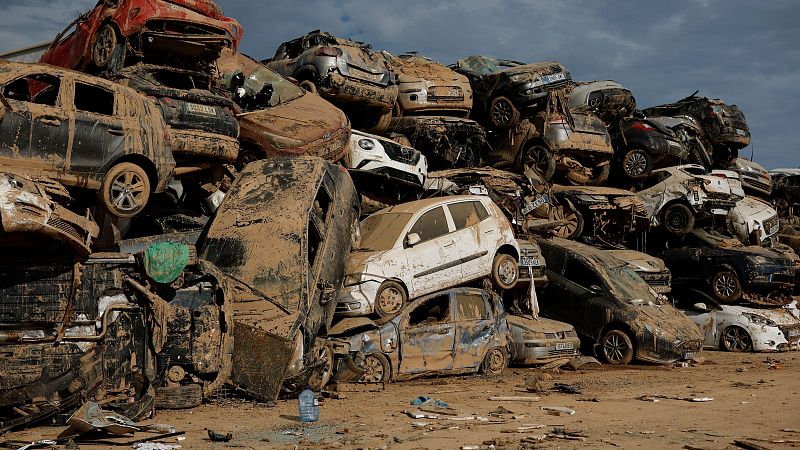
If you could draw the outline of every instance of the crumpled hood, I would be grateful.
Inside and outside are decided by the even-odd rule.
[[[442,83],[460,83],[470,85],[466,76],[462,75],[443,65],[419,56],[412,56],[414,57],[402,58],[396,57],[390,60],[392,67],[396,72],[398,83],[408,83],[429,81],[435,84]]]
[[[222,10],[213,0],[163,0],[165,1],[191,10],[211,18],[219,20],[225,17]]]
[[[621,260],[627,263],[633,270],[642,272],[657,273],[667,270],[666,266],[661,259],[637,251],[629,250],[608,250],[608,253]]]
[[[549,75],[562,72],[567,73],[558,62],[541,62],[539,63],[534,63],[511,67],[500,70],[496,73],[501,73],[509,75],[528,74],[533,80],[543,75]]]
[[[508,314],[506,317],[509,325],[519,327],[533,332],[548,333],[557,333],[562,332],[571,331],[575,328],[570,324],[542,317],[534,318],[530,317],[526,317]]]
[[[641,328],[649,327],[652,332],[657,335],[660,333],[673,339],[676,338],[682,341],[701,341],[705,338],[697,325],[672,306],[668,304],[652,305],[646,303],[639,306],[633,306],[634,310],[639,314],[636,320],[639,323]],[[658,333],[654,332],[657,328]]]
[[[725,312],[731,312],[739,314],[747,313],[759,315],[771,320],[780,325],[800,325],[800,320],[792,315],[787,309],[781,308],[769,309],[753,308],[741,306],[735,306],[723,305],[722,307]]]
[[[384,273],[381,258],[386,252],[384,251],[353,251],[350,254],[346,263],[345,271],[345,275],[356,273],[368,272],[379,275],[383,275]]]

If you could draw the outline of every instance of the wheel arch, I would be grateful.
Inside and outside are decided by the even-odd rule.
[[[507,254],[515,258],[518,264],[519,262],[519,253],[516,248],[509,244],[504,244],[499,247],[494,256],[495,257],[500,254]]]
[[[142,168],[147,175],[150,183],[150,193],[156,192],[156,188],[159,183],[157,170],[153,161],[146,156],[141,154],[125,154],[107,164],[103,171],[103,176],[114,166],[121,163],[128,162],[136,165]]]

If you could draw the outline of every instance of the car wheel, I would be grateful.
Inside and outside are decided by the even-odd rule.
[[[143,210],[149,200],[150,192],[150,180],[144,169],[137,165],[129,162],[123,162],[114,166],[106,173],[101,184],[100,195],[103,206],[113,215],[125,218],[134,216]]]
[[[605,164],[600,167],[593,169],[593,175],[585,183],[586,185],[591,186],[599,186],[603,184],[608,178],[610,173],[610,164]]]
[[[740,327],[736,326],[730,326],[724,330],[721,340],[721,348],[727,351],[734,352],[749,352],[753,350],[752,341],[747,331]]]
[[[381,134],[385,132],[388,128],[392,119],[392,114],[391,110],[378,116],[377,120],[367,131],[371,133],[377,134]]]
[[[550,181],[555,171],[556,165],[555,159],[551,152],[546,147],[539,145],[533,145],[527,151],[525,157],[525,165],[534,168],[542,177],[546,181]]]
[[[648,153],[640,149],[632,149],[625,154],[622,160],[622,164],[625,175],[629,178],[635,180],[640,179],[646,175],[651,171],[653,163],[652,158]]]
[[[492,268],[492,279],[496,285],[502,289],[510,289],[514,287],[519,275],[519,269],[518,264],[514,257],[508,254],[499,253],[494,258]]]
[[[731,303],[740,300],[742,293],[741,285],[737,275],[734,271],[728,269],[724,269],[719,271],[712,277],[710,282],[711,286],[711,290],[715,298],[724,303]]]
[[[309,80],[304,80],[299,83],[299,87],[312,94],[316,94],[318,93],[316,85],[311,81]]]
[[[613,329],[605,333],[600,342],[600,355],[603,360],[609,364],[616,365],[627,365],[633,360],[634,352],[634,346],[629,336],[624,331]]]
[[[584,223],[582,216],[579,212],[569,207],[561,205],[555,209],[554,220],[558,221],[563,220],[567,222],[563,225],[556,226],[553,230],[555,236],[565,239],[575,239],[581,235]]]
[[[322,344],[316,349],[317,353],[316,358],[319,364],[310,376],[308,382],[308,386],[315,391],[320,391],[329,381],[332,375],[334,367],[334,359],[332,350],[330,346],[326,344]]]
[[[498,96],[491,101],[489,112],[491,123],[498,128],[509,128],[513,126],[518,122],[520,114],[519,112],[512,102],[506,96]]]
[[[95,40],[92,49],[92,57],[94,65],[100,70],[107,68],[113,55],[114,50],[117,45],[119,40],[116,32],[111,24],[104,24],[95,36]]]
[[[370,382],[374,383],[383,382],[388,382],[390,378],[391,370],[389,362],[385,355],[378,353],[372,353],[365,356],[363,362],[363,367],[365,371],[358,380],[360,382]]]
[[[407,301],[407,295],[402,285],[394,281],[386,280],[380,287],[377,293],[374,306],[375,314],[380,317],[386,317],[393,316],[401,310]]]
[[[493,375],[497,375],[503,372],[508,365],[508,358],[504,350],[498,346],[488,351],[480,367],[480,372],[484,374]]]
[[[694,215],[688,206],[677,203],[669,206],[664,210],[663,215],[662,222],[668,233],[675,236],[683,236],[689,233],[694,227],[695,219]]]

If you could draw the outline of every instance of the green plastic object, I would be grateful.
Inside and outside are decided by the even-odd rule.
[[[178,278],[187,264],[189,259],[189,248],[187,245],[173,242],[153,243],[145,250],[144,260],[144,267],[147,274],[150,278],[159,283],[171,283]]]

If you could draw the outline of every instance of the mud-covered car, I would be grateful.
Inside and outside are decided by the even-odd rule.
[[[394,111],[394,116],[399,117],[405,115],[447,115],[461,117],[467,117],[472,107],[472,89],[466,76],[462,75],[443,65],[426,57],[413,53],[395,55],[382,51],[389,67],[396,77],[399,93]]]
[[[792,168],[773,169],[769,173],[773,182],[772,192],[770,198],[771,201],[775,206],[778,211],[780,216],[783,217],[794,215],[794,206],[800,202],[800,169]]]
[[[408,116],[392,120],[389,128],[393,131],[390,137],[397,141],[421,151],[427,158],[431,169],[435,170],[479,166],[484,156],[488,154],[491,150],[485,131],[477,122],[469,119],[446,116]]]
[[[518,278],[519,248],[510,224],[502,212],[488,197],[472,195],[418,200],[383,209],[363,220],[360,227],[360,242],[349,256],[344,286],[340,291],[336,313],[341,316],[356,316],[372,314],[382,317],[393,316],[410,300],[432,292],[460,285],[487,276],[501,289],[512,289]]]
[[[510,314],[506,317],[512,334],[513,346],[511,361],[516,364],[529,365],[536,365],[545,364],[556,359],[576,357],[580,355],[580,340],[574,327],[570,324],[542,317],[522,316]]]
[[[421,190],[427,178],[427,158],[418,151],[390,139],[354,130],[351,135],[349,145],[348,169],[358,185],[358,178],[363,178],[366,186],[374,187],[371,183],[387,178],[407,189],[414,191]]]
[[[508,366],[511,337],[501,299],[494,292],[473,288],[457,288],[436,292],[413,301],[388,322],[380,325],[366,318],[347,318],[337,323],[331,330],[331,343],[337,361],[334,379],[340,381],[380,382],[398,381],[422,376],[479,372],[498,375]]]
[[[132,217],[144,208],[152,192],[163,192],[172,176],[175,162],[169,148],[168,129],[154,101],[146,98],[134,90],[103,79],[43,64],[25,64],[0,61],[0,165],[38,176],[47,176],[67,186],[98,190],[101,204],[111,213],[119,217]]]
[[[266,401],[276,399],[283,383],[289,393],[310,384],[319,387],[329,377],[332,360],[322,337],[328,333],[336,306],[336,291],[343,281],[346,259],[357,230],[359,211],[358,196],[346,169],[316,157],[280,157],[251,163],[240,172],[198,244],[200,254],[238,282],[235,288],[238,293],[233,319],[236,323],[233,383],[249,394]]]
[[[614,80],[601,80],[588,82],[575,82],[570,93],[569,102],[570,108],[587,107],[593,111],[607,124],[615,123],[620,119],[631,115],[636,109],[636,100],[632,92]]]
[[[540,239],[539,243],[547,263],[548,286],[539,298],[542,315],[572,324],[581,337],[592,343],[598,356],[611,364],[628,364],[634,359],[657,363],[670,363],[680,359],[692,358],[702,347],[703,337],[696,325],[690,321],[658,294],[624,262],[599,249],[569,240],[555,238],[548,240]]]
[[[731,209],[727,216],[727,226],[732,235],[745,244],[757,245],[770,242],[772,237],[776,235],[780,228],[780,224],[778,213],[769,203],[754,197],[747,196],[737,202],[735,207]]]
[[[576,184],[599,185],[607,180],[610,172],[610,162],[614,154],[611,139],[603,122],[592,113],[584,109],[571,109],[568,116],[556,114],[551,115],[545,126],[543,138],[547,150],[554,155],[556,173],[562,173],[569,182]],[[542,160],[543,156],[535,154],[542,149],[535,148],[528,151],[533,152],[535,160]]]
[[[118,83],[130,87],[155,100],[170,130],[170,147],[180,166],[191,165],[206,162],[232,162],[237,159],[239,147],[239,126],[235,114],[235,104],[215,88],[210,76],[202,72],[147,64],[137,64],[117,71],[111,78]]]
[[[704,132],[695,118],[686,115],[675,117],[647,117],[646,120],[656,125],[660,125],[672,131],[677,139],[683,144],[687,151],[688,158],[681,158],[676,146],[672,145],[676,158],[670,158],[674,161],[676,159],[683,159],[692,164],[700,165],[710,170],[714,167],[713,154],[713,150],[704,138]],[[665,139],[672,139],[671,135],[664,135]]]
[[[632,269],[658,294],[667,294],[671,292],[671,273],[664,262],[659,258],[637,251],[625,249],[619,249],[617,250],[606,250],[609,254],[626,263]]]
[[[370,45],[338,37],[326,32],[315,30],[301,37],[281,44],[272,59],[264,62],[272,69],[284,76],[298,80],[303,88],[319,94],[347,112],[356,126],[368,128],[374,132],[382,132],[388,126],[398,94],[395,78],[380,53],[372,51]]]
[[[55,38],[42,57],[40,62],[82,71],[97,71],[122,69],[127,63],[149,57],[152,61],[175,64],[177,60],[194,66],[199,61],[208,63],[214,60],[222,48],[236,48],[243,34],[242,26],[233,19],[225,16],[217,4],[210,0],[99,0],[96,6],[90,11],[81,15]],[[119,59],[112,65],[113,58]]]
[[[700,165],[683,165],[653,171],[649,176],[642,181],[637,194],[645,204],[648,216],[653,226],[663,225],[669,234],[680,236],[687,235],[694,227],[696,222],[712,216],[726,216],[729,212],[744,195],[738,178],[730,178],[710,174]]]
[[[641,198],[629,191],[615,188],[588,186],[567,186],[553,185],[552,194],[560,204],[564,205],[563,219],[568,223],[555,229],[556,236],[567,239],[579,239],[603,245],[613,245],[622,243],[636,232],[646,231],[649,225],[647,211]]]
[[[684,238],[683,245],[668,249],[659,255],[664,261],[672,272],[674,287],[701,286],[716,299],[723,303],[732,303],[744,298],[750,301],[760,301],[769,303],[770,297],[775,297],[775,301],[780,301],[780,295],[792,292],[795,280],[795,267],[793,262],[787,257],[760,246],[746,246],[736,239],[721,234],[711,229],[699,228],[694,230]]]
[[[517,124],[521,118],[546,105],[551,91],[568,87],[571,80],[571,73],[558,62],[525,63],[486,56],[473,55],[460,59],[450,67],[456,71],[467,76],[471,84],[474,96],[472,115],[477,121],[484,121],[498,128],[509,128]]]
[[[737,172],[740,176],[743,187],[747,194],[756,196],[765,199],[769,199],[773,189],[773,184],[770,172],[766,171],[761,165],[745,158],[740,157],[734,159],[727,164],[721,166],[725,168]]]
[[[610,124],[609,129],[614,145],[616,160],[622,174],[630,179],[640,179],[648,174],[654,169],[676,165],[689,161],[689,151],[676,133],[657,118],[638,116],[621,118],[618,122]]]

